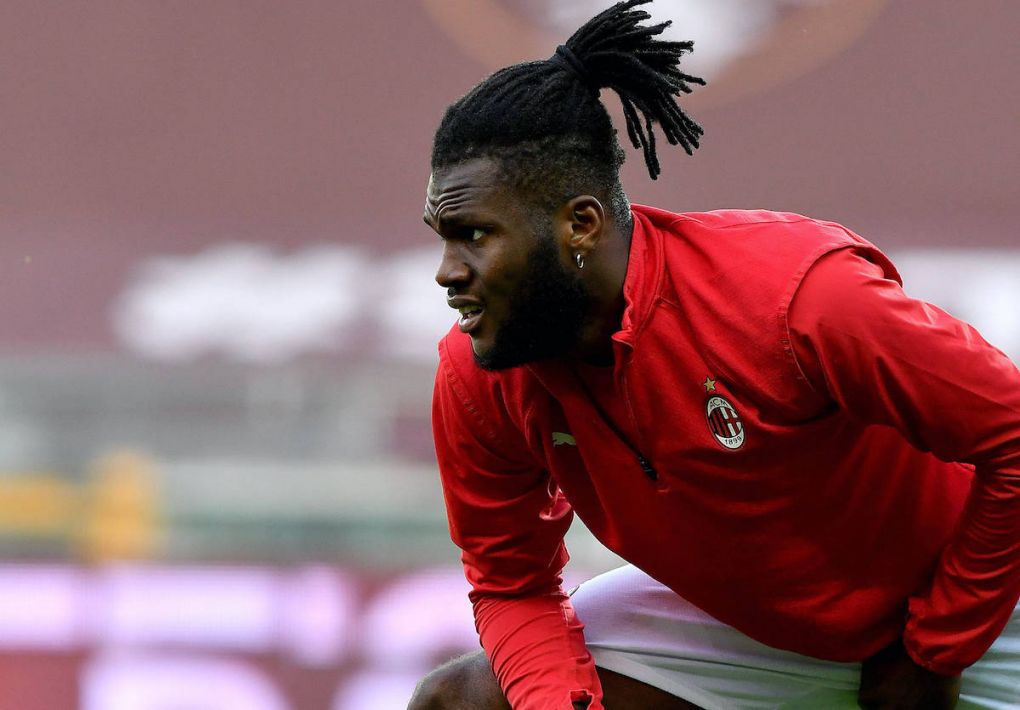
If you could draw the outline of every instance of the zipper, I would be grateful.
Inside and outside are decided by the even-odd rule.
[[[644,472],[651,480],[656,481],[658,480],[658,476],[657,472],[650,462],[646,459],[638,452],[635,450],[639,464]]]
[[[603,409],[597,400],[591,393],[582,377],[575,373],[575,377],[585,395],[604,423],[631,452],[646,477],[653,481],[658,481],[658,474],[654,466],[643,454],[622,432]],[[623,394],[626,406],[637,429],[632,408],[624,390]]]

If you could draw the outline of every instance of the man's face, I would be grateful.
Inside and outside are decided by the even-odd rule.
[[[578,272],[567,262],[568,257],[559,240],[553,218],[536,211],[501,180],[496,162],[479,157],[436,172],[430,178],[425,208],[425,222],[444,239],[444,253],[435,280],[447,290],[449,304],[461,313],[459,328],[470,336],[476,361],[482,368],[496,370],[567,354],[576,344],[589,301]]]

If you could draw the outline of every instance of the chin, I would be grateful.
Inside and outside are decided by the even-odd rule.
[[[491,371],[497,371],[506,370],[525,365],[552,357],[550,354],[534,352],[524,349],[512,349],[504,347],[495,347],[485,348],[473,347],[474,360],[477,366],[484,370]]]
[[[487,345],[482,342],[480,338],[469,336],[471,341],[472,350],[475,358],[487,359],[492,349],[491,343]]]
[[[488,371],[506,370],[536,362],[566,356],[577,343],[570,330],[564,330],[561,323],[556,324],[556,328],[535,328],[534,319],[528,319],[527,328],[523,333],[518,328],[503,329],[488,333],[489,337],[472,337],[471,341],[474,359],[477,366]]]
[[[485,343],[477,339],[472,338],[472,348],[475,364],[482,369],[490,371],[501,370],[515,366],[520,363],[514,362],[508,362],[499,348],[495,347],[490,343]]]
[[[476,365],[483,370],[492,371],[502,370],[516,365],[518,363],[505,363],[498,353],[493,353],[492,349],[481,349],[477,347],[475,343],[472,343],[474,360]]]

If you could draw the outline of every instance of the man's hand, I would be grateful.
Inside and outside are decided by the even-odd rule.
[[[934,673],[916,664],[905,651],[902,642],[898,641],[863,662],[858,699],[859,707],[869,710],[952,710],[957,705],[960,689],[960,676],[947,676]]]

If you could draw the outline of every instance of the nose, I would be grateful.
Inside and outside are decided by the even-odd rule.
[[[442,258],[434,279],[441,287],[448,288],[463,285],[470,279],[470,270],[459,254],[458,244],[451,239],[444,242]]]

